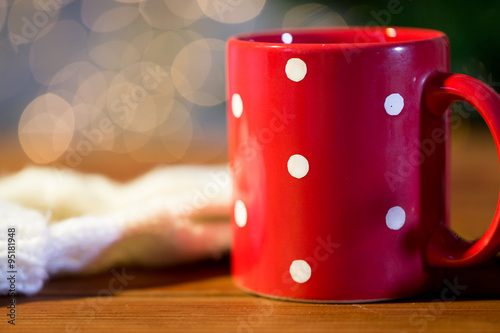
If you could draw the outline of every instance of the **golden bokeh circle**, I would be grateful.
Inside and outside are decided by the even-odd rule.
[[[35,98],[24,110],[20,119],[19,124],[18,136],[21,145],[25,153],[30,159],[36,163],[43,164],[53,162],[63,154],[69,146],[73,137],[75,122],[73,111],[69,103],[58,95],[48,93]]]

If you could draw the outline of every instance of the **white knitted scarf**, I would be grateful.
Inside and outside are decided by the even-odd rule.
[[[120,265],[133,265],[156,266],[173,264],[221,255],[229,250],[230,244],[229,208],[231,199],[231,180],[226,166],[186,166],[157,168],[129,183],[118,183],[103,176],[49,168],[31,167],[18,173],[0,178],[0,294],[8,294],[10,286],[9,277],[15,271],[16,292],[30,295],[38,292],[48,277],[64,274],[86,274],[99,272]]]

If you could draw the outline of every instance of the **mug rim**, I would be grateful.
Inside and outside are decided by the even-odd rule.
[[[449,40],[445,33],[441,31],[432,29],[408,27],[376,26],[349,26],[345,27],[320,27],[269,29],[271,30],[258,30],[234,35],[229,38],[228,42],[237,44],[241,46],[280,49],[315,49],[356,47],[379,46],[391,46],[404,45],[432,40],[443,39]]]

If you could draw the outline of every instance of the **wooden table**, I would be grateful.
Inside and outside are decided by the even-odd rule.
[[[309,304],[271,300],[246,294],[235,287],[230,278],[229,261],[226,257],[217,261],[208,261],[181,266],[150,269],[126,267],[88,277],[69,277],[50,280],[38,295],[31,297],[18,297],[16,327],[8,326],[6,316],[0,324],[0,332],[14,331],[25,332],[140,332],[144,331],[179,332],[354,332],[360,331],[377,332],[500,332],[500,257],[480,266],[467,269],[446,271],[446,281],[460,285],[451,301],[441,300],[441,293],[445,285],[439,290],[408,299],[374,304]],[[499,171],[491,136],[468,126],[463,126],[458,133],[454,133],[452,183],[452,225],[463,237],[472,239],[481,235],[487,227],[494,213],[498,196]],[[100,158],[81,167],[88,170],[109,170]],[[150,167],[133,165],[123,177],[136,175]],[[22,163],[22,157],[11,152],[10,166],[16,170]],[[4,310],[8,300],[2,297],[0,305]],[[111,290],[117,290],[112,296]]]

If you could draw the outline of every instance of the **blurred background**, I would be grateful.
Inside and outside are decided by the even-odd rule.
[[[205,0],[0,0],[0,172],[16,170],[27,164],[46,165],[106,173],[117,178],[123,177],[114,165],[126,165],[129,174],[139,173],[158,164],[189,163],[216,163],[226,161],[225,71],[225,41],[231,34],[261,29],[314,26],[344,26],[348,25],[409,26],[431,28],[444,31],[451,39],[452,71],[471,75],[500,90],[500,27],[498,20],[500,0],[460,1],[428,0],[351,1]],[[453,111],[460,115],[460,130],[485,127],[482,120],[468,105],[455,105]]]

